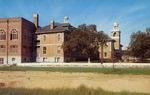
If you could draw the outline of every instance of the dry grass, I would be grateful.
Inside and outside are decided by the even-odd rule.
[[[95,89],[91,88],[88,88],[82,85],[83,86],[81,86],[77,88],[65,88],[49,89],[42,89],[38,88],[34,89],[16,88],[4,88],[0,89],[0,95],[150,95],[150,94],[142,93],[132,93],[125,91],[119,92],[115,92],[105,91],[99,88]]]
[[[75,89],[79,87],[80,85],[84,85],[89,88],[98,89],[96,88],[101,88],[107,91],[113,91],[120,92],[126,90],[124,91],[143,93],[150,93],[150,89],[149,91],[150,85],[150,76],[148,75],[137,75],[125,74],[121,75],[113,74],[92,73],[69,73],[56,72],[38,71],[0,71],[0,83],[6,84],[2,87],[10,88],[8,87],[15,88],[21,88],[34,89],[38,88],[45,89],[59,89],[57,88],[63,89],[61,88],[67,89],[67,88],[71,89]]]

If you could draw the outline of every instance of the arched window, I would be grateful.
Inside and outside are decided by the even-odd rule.
[[[61,34],[57,34],[57,41],[61,41]]]
[[[13,40],[18,39],[18,31],[16,29],[12,29],[10,36],[10,40]]]
[[[43,41],[46,42],[46,35],[43,36]]]
[[[6,33],[3,29],[1,30],[0,31],[0,40],[6,40]]]
[[[116,33],[115,34],[114,32],[113,37],[116,37]]]

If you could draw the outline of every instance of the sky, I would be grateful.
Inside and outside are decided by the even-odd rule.
[[[74,26],[77,27],[82,24],[84,23],[88,25],[91,24],[96,24],[97,26],[97,30],[99,31],[103,31],[110,36],[111,30],[113,27],[113,23],[115,22],[119,23],[119,28],[121,31],[121,44],[124,46],[128,44],[129,44],[131,34],[140,30],[142,31],[146,31],[146,28],[150,27],[150,0],[0,0],[0,18],[22,17],[30,21],[33,21],[33,14],[38,12],[39,16],[39,22],[40,26],[44,26],[48,25],[53,19],[56,23],[57,22],[63,23],[64,16],[68,16],[69,18],[69,23]]]

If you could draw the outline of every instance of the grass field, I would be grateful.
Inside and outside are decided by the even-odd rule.
[[[89,72],[97,73],[112,74],[139,74],[150,75],[150,68],[94,68],[90,67],[92,68],[88,67],[87,68],[85,67],[21,67],[14,66],[10,67],[0,67],[0,71],[41,71],[56,72],[85,72],[83,73]]]
[[[122,92],[113,92],[105,91],[99,88],[97,89],[88,88],[84,86],[81,86],[75,89],[66,88],[56,89],[33,89],[17,88],[1,88],[0,91],[0,95],[150,95],[150,94],[142,93],[132,93],[124,91]]]

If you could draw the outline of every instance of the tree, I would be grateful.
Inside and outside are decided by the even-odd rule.
[[[99,59],[101,59],[101,64],[103,64],[103,48],[107,41],[106,41],[108,37],[108,35],[106,35],[103,31],[99,31],[99,33],[98,31],[96,36],[98,44],[101,49],[99,50],[102,50],[98,52],[100,52],[99,57]],[[101,58],[100,57],[101,55]]]
[[[95,24],[85,25],[87,24],[82,24],[78,26],[78,28],[84,31],[86,31],[97,32],[97,29]]]
[[[129,52],[130,56],[137,57],[140,61],[144,61],[149,58],[150,58],[150,36],[149,32],[143,32],[139,31],[137,32],[132,34],[131,36],[131,40],[129,46]]]
[[[95,32],[97,32],[97,29],[95,24],[91,24],[87,26],[86,26],[88,31]]]
[[[78,26],[78,28],[84,31],[88,30],[87,29],[87,28],[86,24],[82,24]]]
[[[95,38],[99,39],[98,40],[98,41],[102,41],[102,38],[104,41],[107,37],[106,33],[105,35],[104,32],[96,32],[90,31],[84,28],[85,29],[81,29],[81,27],[85,26],[84,25],[79,28],[75,29],[66,36],[66,40],[64,44],[63,43],[63,47],[65,52],[66,57],[71,58],[77,57],[76,56],[76,55],[80,57],[92,58],[98,56],[98,48],[99,48],[97,44],[97,42],[95,42]]]

